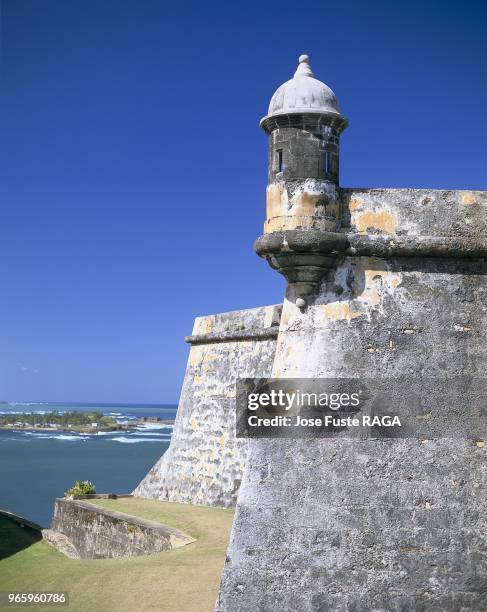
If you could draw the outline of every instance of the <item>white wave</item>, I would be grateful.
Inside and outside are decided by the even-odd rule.
[[[33,431],[27,431],[20,429],[13,429],[12,432],[24,436],[33,436],[39,438],[54,439],[52,438],[61,439],[88,439],[86,435],[78,435],[75,433],[70,433],[58,434],[54,435],[56,431],[45,429],[47,430]]]
[[[11,406],[20,406],[24,405],[26,406],[41,405],[48,405],[49,402],[9,402],[7,403]]]
[[[78,435],[62,434],[54,435],[49,432],[31,432],[15,431],[15,433],[21,433],[24,438],[28,436],[32,436],[36,439],[43,439],[41,440],[50,439],[66,440],[70,441],[74,440],[75,441],[79,440],[84,441],[89,439],[89,436],[85,435]]]
[[[34,414],[43,415],[48,414],[48,411],[42,410],[14,410],[16,411],[11,411],[1,412],[0,414],[11,415],[15,415],[30,414]]]
[[[43,437],[47,439],[67,440],[70,441],[80,441],[78,440],[84,441],[89,439],[89,437],[87,436],[61,435],[63,434],[55,436],[48,435]]]
[[[38,435],[42,435],[42,432],[27,431],[19,430],[14,430],[16,434],[17,433],[21,433],[26,436]]]
[[[89,435],[94,436],[105,436],[116,435],[119,433],[116,431],[106,431],[108,432],[103,431],[99,431]]]
[[[161,442],[161,438],[142,438],[144,439],[136,438],[132,438],[121,436],[123,437],[112,438],[112,440],[117,442],[124,443],[133,443],[154,442]]]
[[[48,414],[48,411],[42,410],[13,410],[9,411],[0,411],[0,414],[7,415],[22,415],[26,413],[29,414],[36,414],[43,415]]]
[[[171,434],[169,433],[160,433],[151,431],[149,432],[145,432],[137,431],[136,430],[135,435],[140,436],[151,436],[165,438],[171,438]]]
[[[173,425],[167,424],[143,424],[138,427],[139,430],[145,429],[143,430],[159,430],[164,429],[171,430],[173,429]]]

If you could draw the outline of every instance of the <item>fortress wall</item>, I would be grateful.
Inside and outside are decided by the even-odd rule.
[[[365,234],[394,234],[398,237],[412,236],[416,239],[422,236],[469,238],[485,236],[487,232],[487,191],[412,189],[350,189],[340,189],[342,209],[342,225],[349,226],[355,232]]]
[[[362,234],[394,234],[398,237],[413,236],[417,239],[419,236],[471,237],[484,236],[487,232],[487,191],[472,191],[437,189],[339,189],[342,208],[342,225]]]
[[[169,449],[154,466],[134,491],[134,495],[170,501],[215,506],[231,507],[235,505],[246,457],[246,440],[235,440],[235,382],[238,377],[262,377],[270,375],[274,356],[281,306],[268,306],[252,309],[199,317],[195,321],[193,333],[187,340],[192,344],[189,357],[171,443]]]
[[[269,612],[301,612],[382,610],[475,611],[484,609],[487,566],[484,552],[487,547],[487,469],[485,441],[452,439],[354,440],[337,438],[324,440],[251,440],[217,607],[220,612],[262,610]],[[401,258],[347,257],[338,262],[307,309],[301,311],[290,301],[284,303],[273,371],[274,377],[432,377],[442,381],[457,375],[485,376],[487,369],[487,265],[485,259],[407,257]],[[363,221],[351,214],[354,230],[387,234],[408,232],[416,239],[429,234],[472,237],[483,231],[487,209],[485,192],[431,192],[424,190],[347,190],[345,201],[352,209],[378,213]],[[445,385],[444,411],[448,420],[449,395]]]
[[[66,498],[56,498],[55,507],[51,530],[45,530],[44,537],[60,550],[72,558],[89,559],[140,556],[182,547],[196,540],[177,529],[152,521],[118,512],[111,509],[97,507],[83,501]]]

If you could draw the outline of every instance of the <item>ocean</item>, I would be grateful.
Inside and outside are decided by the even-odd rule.
[[[159,458],[168,448],[172,432],[172,426],[152,423],[137,428],[134,433],[126,432],[79,434],[73,432],[0,430],[0,508],[20,515],[46,527],[50,526],[55,497],[59,497],[78,480],[89,480],[94,482],[98,493],[130,493]],[[18,412],[85,411],[99,410],[105,414],[116,418],[118,422],[126,422],[146,416],[169,420],[175,418],[177,405],[92,404],[54,403],[28,403],[12,402],[0,404],[0,414]]]

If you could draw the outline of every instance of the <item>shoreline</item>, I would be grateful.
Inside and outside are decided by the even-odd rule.
[[[92,427],[78,426],[66,427],[64,426],[56,427],[25,425],[13,425],[15,424],[0,425],[0,430],[11,431],[48,432],[77,433],[97,435],[95,434],[102,432],[108,433],[113,432],[120,432],[135,433],[141,427],[147,429],[151,429],[150,425],[174,425],[174,419],[162,419],[155,422],[138,419],[137,421],[133,421],[129,424],[123,424],[105,427]]]

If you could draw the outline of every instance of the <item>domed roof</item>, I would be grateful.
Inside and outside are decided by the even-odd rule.
[[[306,54],[299,57],[299,63],[293,78],[281,85],[276,91],[272,97],[269,105],[268,114],[265,119],[275,115],[309,112],[314,113],[327,113],[340,115],[338,102],[334,93],[329,87],[319,80],[315,79],[309,63],[309,58]]]

